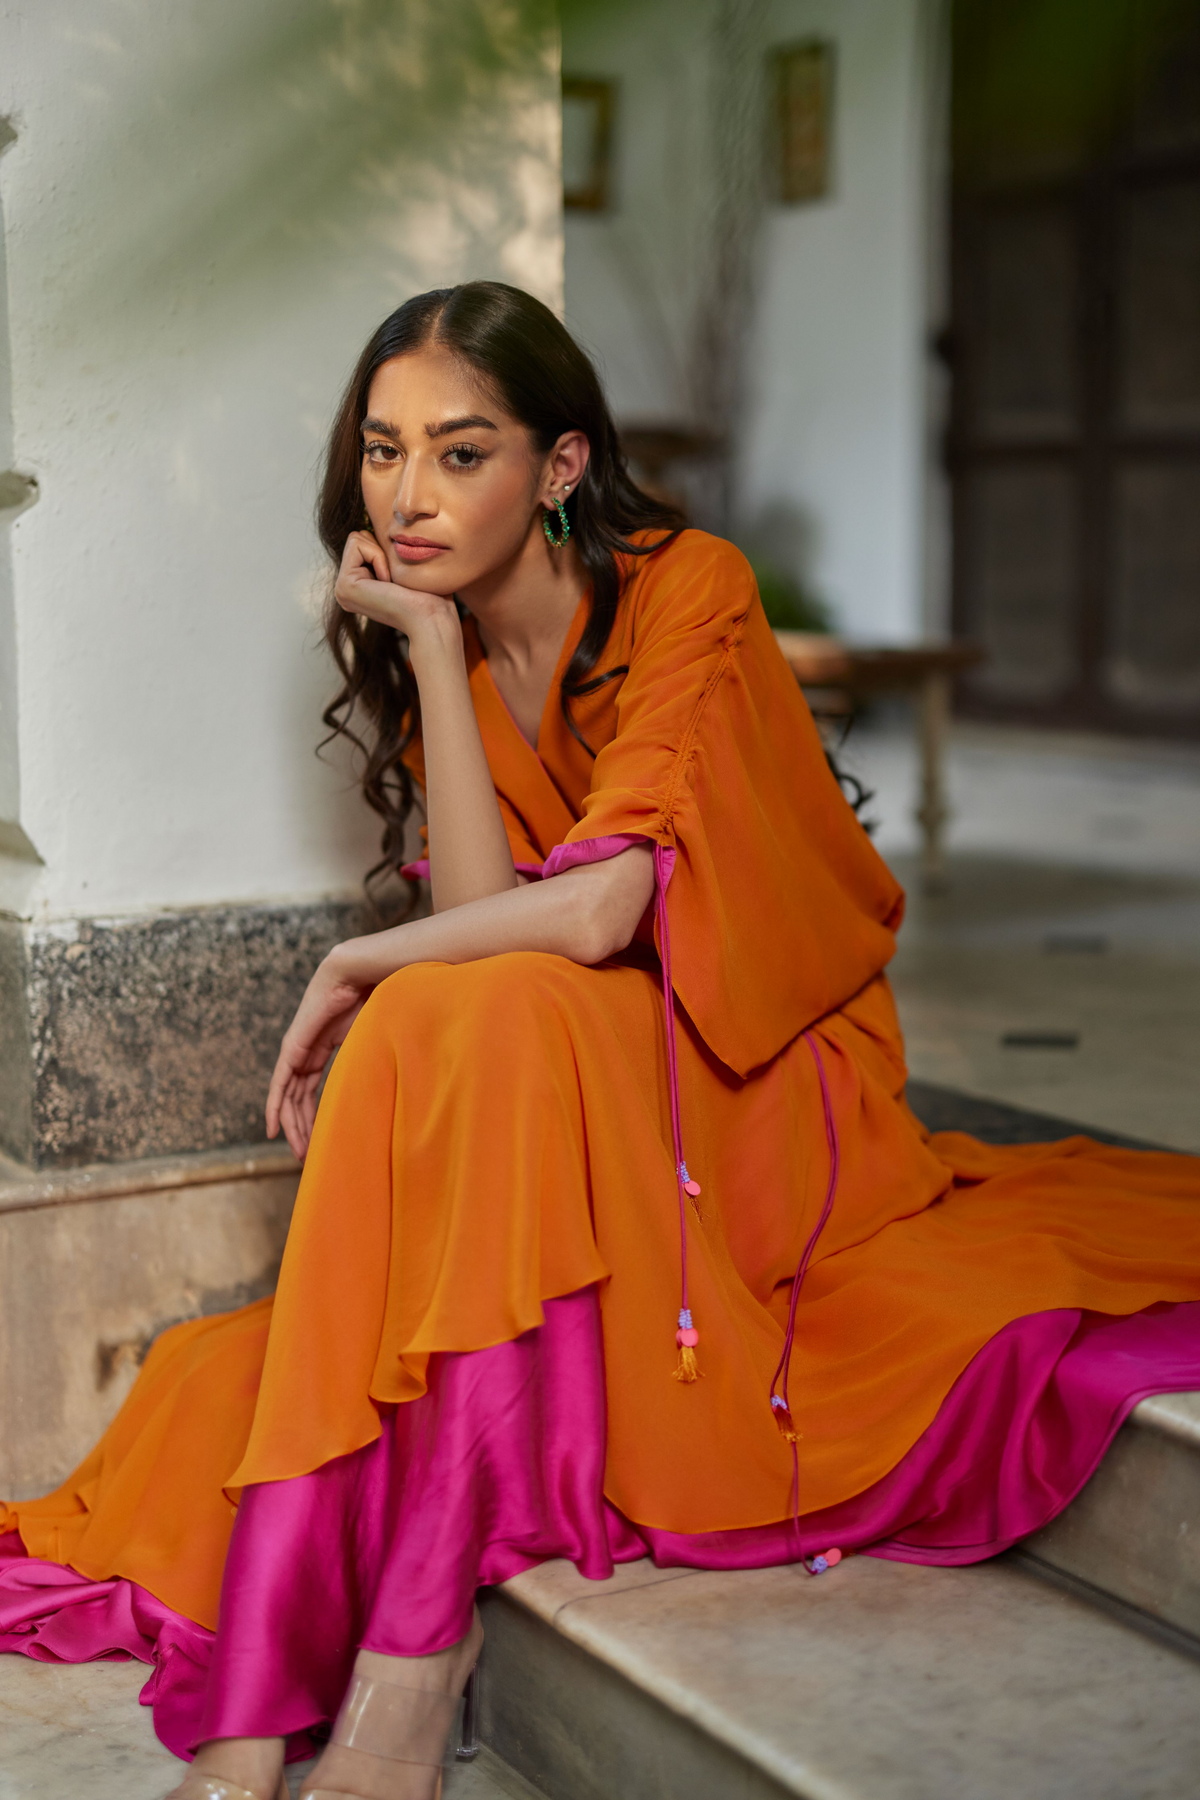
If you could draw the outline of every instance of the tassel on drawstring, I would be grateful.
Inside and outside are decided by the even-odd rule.
[[[674,854],[655,844],[654,858],[661,957],[670,1111],[679,1207],[681,1301],[676,1334],[678,1356],[673,1378],[682,1384],[694,1384],[701,1376],[696,1356],[699,1334],[695,1328],[688,1298],[687,1209],[689,1202],[697,1221],[701,1218],[700,1204],[701,1186],[690,1174],[682,1150],[677,1051],[676,1047],[669,922],[666,903],[666,889]]]
[[[790,1410],[785,1400],[777,1395],[772,1395],[771,1401],[772,1413],[776,1424],[784,1440],[794,1445],[799,1441],[799,1434],[796,1430]]]
[[[695,1350],[699,1340],[699,1332],[694,1328],[691,1311],[682,1307],[678,1316],[678,1328],[676,1334],[676,1341],[678,1348],[677,1366],[674,1372],[674,1379],[686,1383],[693,1383],[700,1377]]]

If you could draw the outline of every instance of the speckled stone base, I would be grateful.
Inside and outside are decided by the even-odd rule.
[[[364,928],[360,908],[351,902],[326,901],[307,905],[222,907],[133,918],[75,920],[47,925],[0,921],[0,1150],[37,1170],[219,1148],[261,1139],[263,1102],[281,1036],[316,965],[334,943]]]

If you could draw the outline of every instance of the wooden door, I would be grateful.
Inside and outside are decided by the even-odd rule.
[[[953,496],[955,629],[985,645],[989,660],[961,684],[959,709],[974,716],[1172,736],[1200,736],[1200,0],[955,0],[954,33],[951,322],[946,344],[954,380],[948,451]]]

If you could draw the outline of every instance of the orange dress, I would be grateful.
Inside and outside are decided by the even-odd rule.
[[[674,1380],[681,1252],[661,975],[648,941],[597,968],[529,953],[403,969],[376,989],[335,1062],[319,1112],[274,1301],[165,1332],[110,1433],[56,1495],[7,1509],[28,1550],[94,1576],[125,1575],[201,1624],[212,1625],[238,1490],[312,1471],[380,1436],[380,1407],[422,1395],[431,1356],[503,1344],[541,1323],[544,1302],[593,1285],[599,1294],[608,1418],[605,1494],[629,1521],[677,1534],[729,1531],[789,1516],[793,1457],[768,1404],[796,1265],[822,1211],[831,1178],[822,1079],[841,1156],[834,1203],[802,1288],[790,1386],[803,1511],[829,1508],[877,1483],[916,1444],[971,1358],[1011,1320],[1061,1307],[1123,1316],[1162,1301],[1200,1300],[1200,1165],[1192,1157],[1126,1152],[1076,1138],[1058,1145],[995,1149],[954,1133],[931,1138],[906,1107],[903,1044],[884,971],[902,915],[902,894],[837,787],[801,695],[773,640],[746,561],[728,543],[694,531],[632,565],[613,634],[596,670],[625,669],[572,708],[585,748],[567,728],[553,683],[535,752],[508,713],[469,626],[468,655],[476,713],[515,860],[540,866],[558,847],[635,834],[675,854],[666,904],[672,942],[680,1106],[687,1162],[702,1191],[685,1227],[700,1380]],[[564,668],[585,621],[582,603],[561,655]]]

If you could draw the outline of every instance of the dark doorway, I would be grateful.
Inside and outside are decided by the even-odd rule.
[[[989,661],[963,682],[959,708],[972,716],[1170,736],[1200,736],[1200,0],[954,0],[953,33],[951,362],[953,397],[948,449],[953,491],[955,627],[986,646]]]

